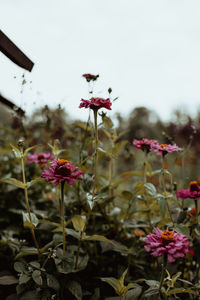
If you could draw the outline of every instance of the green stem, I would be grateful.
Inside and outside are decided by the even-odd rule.
[[[198,200],[194,200],[196,211],[196,223],[198,226],[198,217],[199,213],[198,208]]]
[[[154,229],[153,228],[151,220],[151,211],[149,203],[148,194],[147,196],[145,191],[145,201],[147,209],[147,216],[149,224],[150,230]],[[145,152],[144,168],[144,184],[148,183],[147,182],[147,168],[148,158],[148,154],[149,153]],[[146,189],[145,190],[146,192]]]
[[[25,186],[24,190],[25,198],[27,209],[28,214],[31,226],[31,228],[30,228],[34,244],[38,251],[39,253],[39,247],[35,234],[34,230],[34,226],[32,220],[31,212],[28,198],[28,192],[26,184],[25,170],[24,163],[24,159],[23,150],[21,150],[21,162],[22,172],[23,182]]]
[[[157,299],[159,299],[160,294],[163,284],[165,276],[166,269],[167,263],[167,256],[165,253],[163,257],[163,262],[161,275],[159,289]]]
[[[66,241],[65,226],[65,214],[64,199],[64,186],[65,182],[62,182],[61,185],[61,224],[63,235],[63,257],[65,257],[66,253]]]
[[[165,178],[165,156],[162,156],[162,173],[161,171],[162,177],[162,182],[164,194],[166,194]],[[168,202],[167,198],[166,200],[166,203],[170,218],[172,222],[172,223],[174,227],[174,223],[171,212]]]
[[[76,256],[75,269],[76,270],[78,266],[79,257],[80,253],[80,249],[83,235],[83,230],[80,235],[80,239],[79,240],[77,252]]]
[[[97,177],[97,171],[98,155],[98,135],[97,118],[97,111],[99,110],[95,109],[93,110],[94,114],[94,118],[95,134],[95,148],[94,165],[94,181],[92,195],[92,197],[93,199],[96,191]]]

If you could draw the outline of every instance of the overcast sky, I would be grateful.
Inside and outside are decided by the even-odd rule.
[[[0,52],[0,92],[29,112],[36,106],[43,104],[56,105],[61,102],[72,117],[87,118],[87,111],[78,109],[80,99],[88,96],[87,82],[80,76],[84,73],[101,74],[95,86],[95,96],[108,97],[107,90],[111,86],[113,90],[113,97],[119,96],[119,100],[114,103],[111,115],[118,111],[126,115],[135,107],[144,105],[156,111],[164,119],[169,118],[173,109],[184,106],[189,111],[194,113],[200,103],[200,0],[195,0],[35,0],[0,0],[0,24],[1,28],[21,50],[31,58],[35,64],[31,73],[25,72],[25,77],[27,81],[21,94],[22,75],[24,70],[17,66]]]

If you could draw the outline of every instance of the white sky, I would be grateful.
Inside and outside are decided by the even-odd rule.
[[[169,118],[173,109],[184,106],[190,113],[195,112],[200,102],[200,0],[194,0],[36,0],[0,0],[0,27],[25,54],[34,61],[35,65],[31,73],[26,72],[25,76],[28,82],[24,87],[23,95],[20,94],[23,69],[17,66],[0,53],[0,92],[29,112],[33,110],[33,102],[37,106],[43,104],[56,105],[61,102],[71,116],[86,119],[88,111],[78,109],[80,99],[88,96],[87,82],[80,76],[84,73],[101,74],[95,87],[95,96],[108,97],[107,90],[111,86],[113,90],[113,97],[119,96],[119,100],[114,102],[111,116],[118,111],[125,115],[137,106],[146,106],[155,110],[164,119]]]

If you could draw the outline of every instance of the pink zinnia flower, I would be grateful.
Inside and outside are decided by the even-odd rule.
[[[148,252],[152,252],[151,255],[155,257],[162,256],[167,253],[168,262],[174,262],[177,258],[181,257],[185,257],[186,253],[190,252],[189,251],[189,248],[190,242],[187,236],[184,235],[180,233],[177,233],[173,231],[168,231],[170,230],[163,231],[158,228],[154,228],[154,230],[155,234],[149,233],[145,239],[145,241],[146,245],[144,246],[146,251]]]
[[[172,144],[160,144],[159,146],[159,143],[156,147],[156,150],[158,150],[157,154],[159,155],[163,155],[163,156],[167,154],[168,153],[169,153],[180,150],[180,149],[176,144],[170,145]]]
[[[183,199],[183,200],[187,198],[192,198],[190,199],[196,200],[200,199],[200,188],[197,181],[191,181],[190,184],[189,188],[185,189],[182,189],[178,190],[176,194],[178,198]]]
[[[54,159],[54,155],[53,155],[50,153],[39,153],[37,154],[28,155],[27,158],[27,163],[29,164],[36,163],[34,164],[39,164],[39,165],[41,168],[45,166],[48,162],[50,160]]]
[[[81,76],[84,77],[87,81],[88,82],[92,81],[96,81],[99,76],[100,75],[95,75],[88,73],[84,74]]]
[[[134,144],[137,149],[140,149],[148,153],[148,152],[152,151],[156,149],[157,145],[159,145],[157,141],[155,140],[151,140],[144,138],[141,140],[134,139],[133,142],[133,146]]]
[[[105,99],[103,98],[93,97],[89,100],[81,99],[81,102],[79,108],[85,107],[86,108],[90,108],[94,110],[97,110],[101,108],[105,108],[109,110],[111,110],[112,103],[111,102],[109,98]]]
[[[46,178],[46,180],[47,182],[52,181],[56,181],[52,184],[56,187],[59,183],[67,181],[69,183],[68,184],[72,185],[74,183],[75,179],[80,180],[84,180],[79,176],[83,174],[83,172],[73,165],[67,160],[61,159],[59,160],[55,160],[50,163],[51,165],[52,166],[48,169],[43,171],[41,175],[41,177]]]

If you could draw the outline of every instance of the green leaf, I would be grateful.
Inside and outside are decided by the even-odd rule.
[[[191,289],[177,288],[175,288],[167,292],[166,293],[167,296],[180,293],[187,293],[195,295],[199,295],[199,293]]]
[[[19,284],[24,284],[28,282],[31,278],[32,277],[26,274],[22,273],[23,274],[20,274],[19,280]]]
[[[185,235],[190,238],[190,235],[188,227],[182,224],[177,224],[176,227],[173,228],[173,230],[180,233]]]
[[[23,155],[20,150],[21,149],[19,149],[13,145],[11,143],[10,145],[14,154],[16,158],[21,158]]]
[[[31,248],[27,247],[23,247],[21,250],[22,251],[18,253],[15,257],[15,259],[18,259],[22,257],[32,255],[36,255],[38,254],[38,250],[35,248],[29,247]]]
[[[113,127],[113,123],[111,119],[104,114],[102,114],[102,121],[104,126],[108,128],[112,128]]]
[[[20,295],[20,300],[40,300],[40,298],[37,292],[38,291],[33,290],[35,291],[31,291],[25,292],[21,297]]]
[[[76,231],[82,231],[80,232],[84,231],[85,226],[86,222],[86,220],[85,216],[77,215],[75,216],[71,219],[73,226]]]
[[[106,278],[101,278],[102,281],[107,283],[114,288],[115,291],[118,295],[118,286],[119,288],[118,280],[112,277],[108,277]]]
[[[27,213],[22,212],[23,218],[24,227],[27,228],[32,228],[32,225],[33,224],[34,228],[35,227],[38,225],[39,221],[37,217],[34,213],[31,213],[32,223],[31,225],[31,222],[30,221],[29,214]]]
[[[133,194],[129,191],[122,191],[121,196],[122,194],[122,196],[125,200],[129,200],[129,201],[133,198]]]
[[[11,285],[16,284],[18,283],[18,279],[11,275],[3,275],[5,276],[1,276],[0,279],[0,285]]]
[[[43,281],[42,280],[41,271],[39,270],[34,270],[32,274],[32,277],[36,284],[41,285],[42,285]]]
[[[69,281],[66,286],[67,288],[71,293],[77,300],[82,300],[82,290],[81,286],[78,282],[74,281]]]
[[[28,148],[24,151],[24,156],[26,156],[28,152],[34,149],[40,145],[35,145],[33,146],[32,146]]]
[[[87,236],[83,238],[83,240],[90,241],[101,241],[111,243],[111,241],[105,237],[101,235],[94,235],[90,236]]]
[[[20,262],[15,262],[14,265],[15,272],[16,271],[20,273],[23,273],[26,269],[26,265],[24,263]]]
[[[14,178],[4,178],[0,180],[0,182],[7,183],[23,189],[27,188],[26,187],[26,184],[25,184],[22,182]]]
[[[43,178],[39,177],[35,179],[34,179],[29,182],[27,182],[27,188],[29,188],[39,182],[43,182],[45,180]]]
[[[47,276],[47,283],[48,287],[49,287],[55,290],[56,291],[58,291],[60,289],[60,285],[58,281],[53,275],[49,274],[45,275]]]

